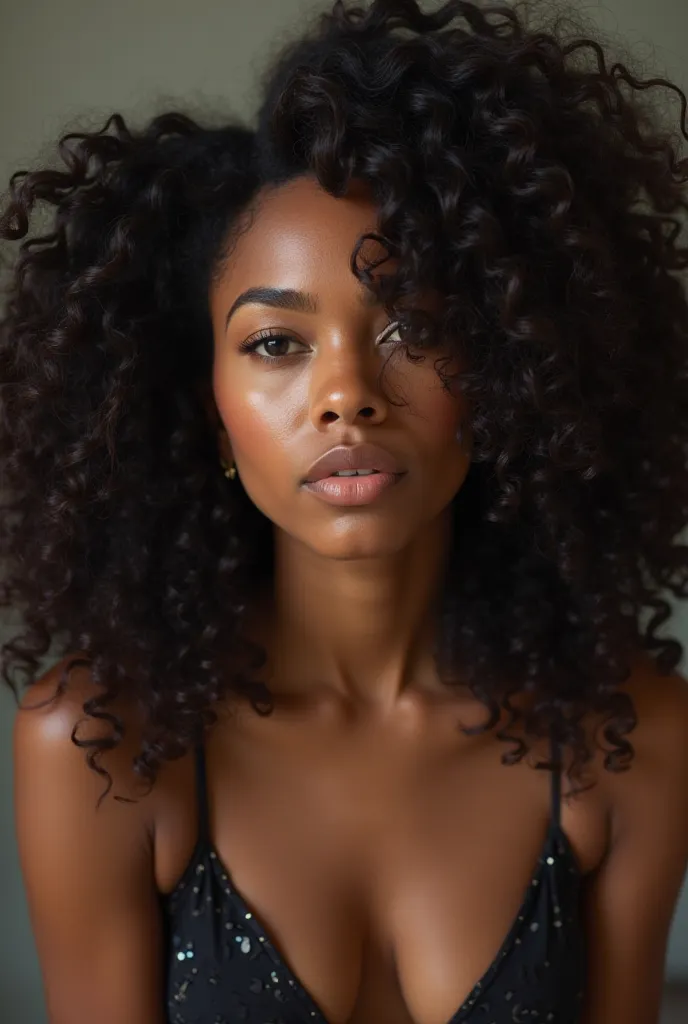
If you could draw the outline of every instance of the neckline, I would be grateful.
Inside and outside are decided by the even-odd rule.
[[[581,874],[570,840],[558,820],[551,819],[544,842],[526,887],[523,899],[493,959],[446,1024],[463,1024],[479,996],[483,995],[496,976],[502,962],[511,950],[533,906],[543,889],[542,880],[548,870],[553,869],[561,858],[567,861],[573,874],[580,880]],[[213,863],[213,874],[219,873],[233,903],[240,913],[245,927],[270,957],[286,989],[303,1002],[309,1012],[309,1024],[330,1024],[324,1012],[272,942],[266,928],[242,894],[213,844],[200,835],[191,859],[177,885],[168,893],[159,894],[166,907],[185,887],[195,872],[197,864],[206,858]]]

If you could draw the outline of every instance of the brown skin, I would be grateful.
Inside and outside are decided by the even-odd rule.
[[[460,445],[455,436],[466,415],[465,402],[443,389],[430,357],[413,364],[401,355],[398,332],[384,332],[391,322],[382,308],[363,304],[367,292],[348,268],[356,238],[376,228],[375,209],[360,188],[347,199],[335,200],[306,177],[267,195],[252,229],[239,240],[218,286],[211,290],[210,305],[215,339],[214,398],[222,425],[220,448],[227,462],[235,461],[241,482],[251,498],[275,525],[276,569],[273,621],[267,632],[280,656],[280,676],[299,678],[306,687],[322,679],[343,698],[393,710],[408,682],[433,677],[428,655],[429,605],[446,555],[448,505],[466,478],[471,457],[468,444]],[[373,442],[394,454],[406,471],[404,478],[370,505],[344,509],[327,505],[300,485],[313,461],[335,445]],[[294,312],[250,304],[237,309],[225,331],[226,316],[237,296],[255,284],[309,291],[317,301],[318,313]],[[272,364],[240,349],[241,343],[270,328],[291,339],[268,348]],[[382,387],[376,378],[385,363]],[[274,351],[288,353],[275,360]]]
[[[467,474],[471,441],[457,442],[454,434],[467,412],[459,396],[444,393],[431,366],[399,362],[389,368],[384,389],[402,387],[408,406],[391,405],[375,379],[383,355],[374,343],[388,323],[383,309],[363,306],[347,260],[356,237],[374,226],[374,211],[361,192],[335,201],[305,178],[272,194],[240,241],[210,297],[217,352],[209,410],[220,428],[220,452],[237,464],[241,485],[275,524],[277,580],[252,628],[268,649],[271,687],[278,696],[274,715],[260,719],[246,706],[224,708],[207,748],[213,841],[221,858],[288,962],[332,1024],[445,1024],[491,962],[512,922],[544,841],[549,812],[550,775],[530,769],[548,750],[539,745],[523,763],[506,769],[499,761],[506,748],[490,734],[466,738],[456,727],[484,721],[486,711],[459,686],[450,689],[435,676],[429,656],[432,600],[446,546],[446,508]],[[165,764],[151,794],[130,805],[108,800],[95,811],[101,784],[68,738],[92,686],[86,669],[77,669],[67,695],[51,709],[19,713],[15,731],[17,829],[23,870],[53,1024],[162,1024],[157,891],[173,890],[192,854],[197,832],[192,758]],[[599,749],[589,772],[596,786],[562,806],[562,821],[584,875],[590,950],[590,988],[583,1024],[653,1024],[657,1021],[668,928],[688,857],[688,684],[679,674],[663,678],[640,656],[628,687],[638,710],[633,769],[619,776],[604,772]],[[324,505],[298,485],[313,460],[334,444],[361,440],[379,442],[405,462],[408,477],[373,506],[347,510]],[[240,292],[256,285],[298,288],[314,293],[320,308],[313,314],[244,306],[224,330],[225,315]],[[139,726],[132,708],[120,707],[131,728],[122,747],[104,760],[120,795],[141,795],[130,768]],[[240,343],[266,327],[285,331],[295,341],[276,368],[238,351]],[[28,701],[53,692],[60,664],[32,687]]]

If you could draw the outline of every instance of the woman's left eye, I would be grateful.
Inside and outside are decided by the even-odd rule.
[[[395,343],[402,343],[402,338],[400,337],[394,338],[394,335],[399,335],[399,333],[402,328],[400,322],[394,322],[387,327],[383,333],[378,339],[378,344],[380,344],[391,341]]]

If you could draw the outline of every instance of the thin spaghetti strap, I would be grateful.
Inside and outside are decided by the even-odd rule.
[[[209,817],[206,768],[205,751],[203,743],[198,743],[195,748],[196,782],[197,802],[199,826],[199,838],[205,840],[209,840]]]
[[[560,752],[560,747],[556,740],[552,737],[551,741],[552,751],[552,759],[555,763],[555,767],[552,769],[551,778],[551,820],[553,825],[560,826],[561,792],[561,768],[559,764]]]

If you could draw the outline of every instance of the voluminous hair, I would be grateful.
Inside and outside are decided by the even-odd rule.
[[[215,707],[230,694],[242,694],[262,713],[270,713],[270,691],[259,678],[264,656],[243,635],[256,584],[272,572],[272,527],[239,486],[226,481],[198,387],[210,379],[214,351],[207,292],[264,191],[308,174],[333,196],[343,196],[353,178],[367,182],[379,210],[379,238],[398,262],[395,273],[376,277],[352,255],[352,271],[405,321],[415,344],[408,358],[421,358],[425,339],[446,349],[438,374],[461,354],[461,389],[471,410],[472,464],[451,511],[454,529],[439,617],[437,664],[486,705],[488,729],[506,707],[510,723],[497,734],[515,744],[504,762],[518,761],[529,747],[508,731],[520,716],[531,738],[549,735],[570,748],[579,769],[591,758],[582,721],[591,711],[606,716],[607,768],[619,771],[632,758],[633,701],[621,689],[641,651],[668,674],[683,656],[680,642],[656,634],[671,612],[662,590],[686,597],[687,548],[676,539],[687,523],[688,313],[684,279],[688,250],[681,240],[688,162],[680,157],[681,140],[650,101],[650,87],[662,86],[679,96],[684,139],[686,95],[665,78],[648,79],[609,59],[597,35],[569,17],[529,25],[545,8],[449,0],[428,14],[413,0],[374,0],[367,9],[338,2],[282,47],[265,72],[255,126],[231,118],[219,128],[177,109],[159,114],[135,131],[115,112],[100,130],[66,133],[58,140],[60,167],[15,172],[0,215],[0,238],[22,242],[10,274],[0,334],[1,605],[21,617],[19,628],[2,646],[2,676],[15,691],[33,680],[47,652],[74,653],[62,677],[63,690],[73,661],[89,664],[95,692],[83,705],[85,718],[109,722],[109,735],[73,736],[93,768],[109,778],[99,759],[121,741],[127,725],[117,710],[121,697],[141,708],[144,724],[135,770],[152,784],[162,761],[181,756],[215,720]],[[422,325],[413,304],[429,285],[442,297],[438,314]],[[50,231],[31,238],[31,218],[47,206]],[[526,692],[532,696],[525,711],[512,701]]]

